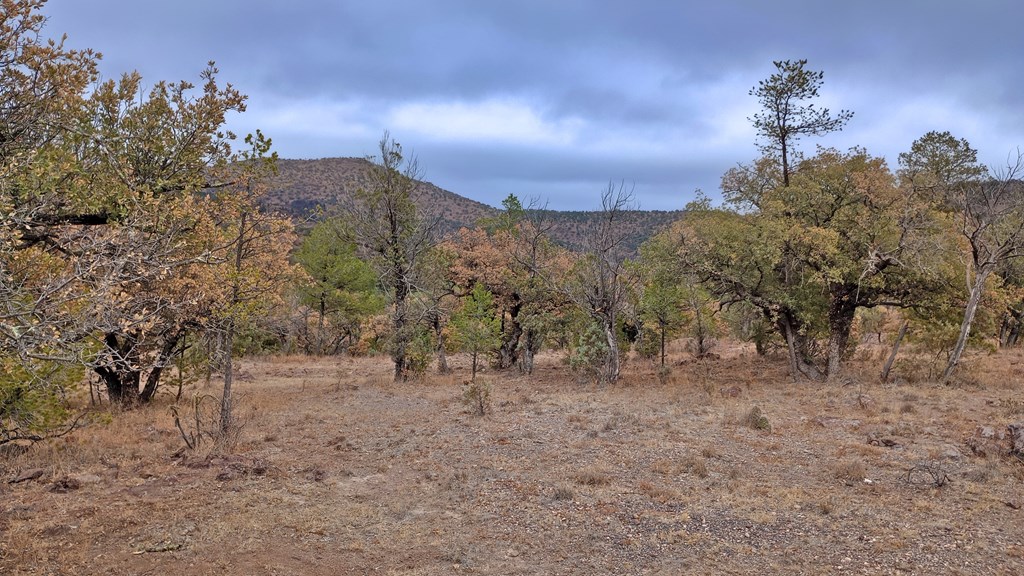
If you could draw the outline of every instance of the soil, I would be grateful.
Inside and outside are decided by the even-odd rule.
[[[170,391],[150,406],[101,419],[65,438],[0,459],[0,575],[34,575],[552,574],[1024,574],[1024,466],[1007,445],[1006,426],[1024,420],[1021,398],[1024,356],[1014,351],[974,360],[972,381],[945,388],[926,383],[879,384],[873,377],[884,354],[861,353],[848,378],[836,383],[792,383],[783,360],[741,351],[695,362],[681,352],[669,378],[660,381],[654,364],[631,359],[622,381],[608,387],[578,381],[556,353],[541,356],[534,376],[485,372],[477,377],[491,386],[490,412],[481,418],[461,399],[469,360],[455,356],[456,374],[400,384],[390,382],[391,367],[385,358],[270,358],[243,363],[238,381],[240,430],[233,446],[218,445],[202,435],[196,449],[188,449],[175,422]],[[177,409],[185,435],[194,434],[197,398],[200,430],[207,429],[216,383],[187,390]]]

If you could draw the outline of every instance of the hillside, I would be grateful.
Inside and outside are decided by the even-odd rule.
[[[264,203],[267,208],[283,212],[301,220],[316,216],[318,206],[328,215],[351,204],[353,195],[359,188],[368,184],[369,161],[356,158],[327,158],[315,160],[279,160],[279,174],[272,182]],[[449,233],[461,227],[473,227],[481,218],[494,216],[498,209],[443,189],[428,182],[421,182],[414,193],[414,199],[424,214],[430,217],[440,217],[442,232]],[[569,247],[579,247],[590,222],[599,216],[596,212],[571,212],[549,211],[547,216],[553,224],[551,235],[557,242]],[[629,248],[635,248],[653,233],[663,228],[681,216],[681,211],[638,211],[626,212],[624,220],[630,231]]]

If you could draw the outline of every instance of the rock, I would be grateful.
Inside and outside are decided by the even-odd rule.
[[[1008,451],[1008,447],[1006,443],[1006,433],[989,426],[978,426],[975,431],[974,435],[967,439],[965,443],[974,455],[983,457],[988,456],[1002,456],[1006,455]]]
[[[97,475],[93,474],[84,473],[82,474],[77,474],[69,477],[81,485],[100,484],[103,480],[103,478]]]
[[[964,457],[961,452],[957,447],[950,444],[946,444],[942,449],[942,456],[947,459],[954,460],[958,460]]]
[[[882,436],[876,433],[868,434],[868,444],[876,446],[891,448],[897,448],[901,446],[896,440],[890,437]]]
[[[857,395],[856,400],[859,406],[863,409],[867,410],[871,409],[875,406],[875,402],[873,398],[866,394],[861,393]]]
[[[13,479],[8,482],[12,484],[35,480],[39,479],[46,472],[40,468],[25,470]]]
[[[733,386],[720,388],[719,393],[724,397],[735,398],[741,395],[742,389],[738,386]]]
[[[66,476],[59,479],[52,484],[49,489],[50,492],[59,493],[66,493],[80,488],[81,484],[75,478]]]
[[[1024,457],[1024,422],[1020,422],[1018,423],[1010,424],[1007,428],[1009,433],[1010,441],[1010,454],[1019,457]]]

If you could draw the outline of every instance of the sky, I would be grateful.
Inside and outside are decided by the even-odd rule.
[[[863,0],[854,3],[816,0],[188,0],[51,0],[43,7],[49,37],[67,34],[66,46],[102,52],[101,74],[108,80],[137,69],[146,82],[196,80],[208,61],[216,61],[221,78],[248,95],[247,112],[230,118],[228,127],[241,135],[262,129],[282,158],[364,157],[372,154],[385,131],[417,157],[426,181],[494,207],[510,194],[561,210],[595,210],[610,182],[632,188],[639,209],[681,210],[699,188],[714,199],[724,171],[757,158],[756,134],[748,119],[760,109],[750,89],[775,71],[772,61],[807,59],[807,68],[825,72],[818,106],[855,112],[843,132],[801,141],[797,147],[809,154],[820,144],[845,150],[858,145],[896,167],[897,155],[930,130],[948,131],[974,145],[981,161],[996,169],[1024,148],[1024,38],[1020,32],[1018,3],[1008,0]]]

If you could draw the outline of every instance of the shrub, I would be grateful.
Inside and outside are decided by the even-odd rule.
[[[490,410],[491,404],[491,386],[485,379],[479,380],[469,380],[464,383],[463,396],[462,395],[463,403],[475,411],[479,416],[483,416]]]

